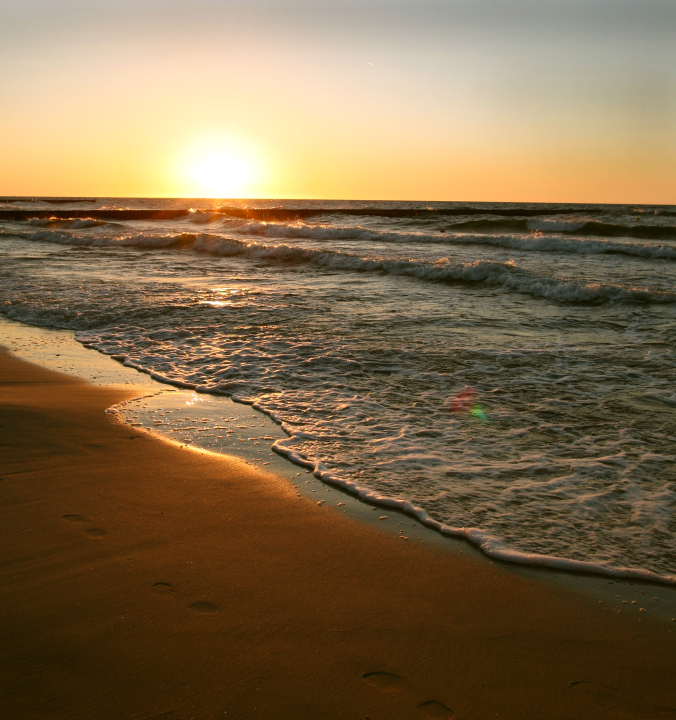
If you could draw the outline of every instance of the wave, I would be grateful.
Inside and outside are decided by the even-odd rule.
[[[603,237],[626,237],[640,239],[659,239],[672,240],[676,239],[676,227],[672,226],[656,225],[629,225],[621,223],[608,223],[597,221],[586,221],[580,228],[570,231],[578,234]]]
[[[196,210],[190,214],[189,219],[190,222],[196,224],[207,224],[221,222],[223,221],[223,214],[217,212]]]
[[[79,247],[131,247],[154,248],[158,249],[188,245],[200,235],[187,233],[177,234],[155,234],[149,233],[120,237],[83,235],[66,232],[70,227],[62,226],[57,230],[45,229],[32,232],[25,232],[14,230],[0,230],[0,237],[15,237],[32,241],[50,242],[55,244]],[[122,227],[118,224],[108,222],[107,226]]]
[[[426,220],[437,220],[445,218],[482,217],[475,223],[497,222],[490,218],[512,218],[519,227],[525,226],[528,218],[540,218],[542,222],[566,222],[552,219],[561,216],[619,213],[625,216],[632,213],[628,208],[609,208],[602,206],[575,206],[555,205],[525,206],[481,205],[458,205],[449,207],[410,205],[397,207],[378,205],[356,206],[350,207],[249,207],[223,206],[199,212],[249,220],[258,220],[268,222],[286,222],[321,217],[416,218]],[[126,220],[168,220],[189,217],[197,211],[190,208],[118,208],[95,208],[88,210],[0,209],[0,219],[19,221],[34,218],[49,218],[68,219],[90,217],[97,219]],[[671,232],[673,237],[676,233],[675,228],[594,221],[584,221],[588,233],[615,236],[624,232]],[[19,202],[95,202],[87,199],[67,200],[57,200],[23,199]],[[674,214],[672,210],[664,208],[649,208],[652,215],[670,216]],[[631,235],[638,238],[644,235]]]
[[[332,208],[332,207],[291,208],[285,207],[250,208],[236,207],[221,207],[216,211],[228,216],[254,220],[273,221],[290,221],[319,216],[354,217],[409,218],[429,218],[470,216],[491,216],[513,218],[535,217],[554,214],[580,214],[581,207],[542,206],[538,207],[488,206],[479,206],[459,205],[452,207],[377,207],[373,206]]]
[[[110,224],[103,220],[99,220],[91,218],[75,219],[41,218],[33,218],[27,221],[27,224],[31,226],[55,228],[74,229],[85,229],[95,227],[101,227]]]
[[[165,209],[161,210],[151,209],[117,209],[59,210],[0,209],[0,220],[13,221],[23,221],[37,219],[72,220],[88,219],[101,220],[116,220],[120,221],[131,220],[169,220],[182,219],[190,216],[191,212],[187,209]]]
[[[105,237],[76,236],[46,230],[22,236],[27,239],[47,241],[66,245],[97,247],[138,247],[151,249],[184,248],[226,257],[238,257],[282,263],[305,263],[328,269],[409,277],[431,282],[448,283],[456,282],[478,284],[504,289],[561,302],[580,303],[620,302],[635,303],[676,303],[676,294],[649,288],[631,287],[609,283],[588,283],[546,275],[517,267],[513,262],[500,262],[481,260],[465,263],[453,263],[447,258],[434,262],[377,257],[365,257],[345,252],[284,245],[269,245],[206,234],[183,233],[174,235],[153,235],[148,233],[118,238]],[[0,231],[0,235],[17,235]]]
[[[70,198],[66,197],[31,197],[8,196],[0,198],[0,203],[38,203],[53,204],[57,205],[66,204],[94,203],[98,202],[96,198],[82,198],[74,197]]]
[[[571,234],[595,237],[622,237],[649,240],[676,240],[676,225],[653,225],[618,222],[614,223],[595,220],[563,220],[559,218],[541,217],[542,212],[530,213],[523,209],[516,212],[482,210],[478,212],[465,212],[468,208],[448,210],[444,209],[397,209],[390,210],[363,208],[359,209],[351,208],[336,209],[318,208],[287,209],[283,208],[219,208],[214,210],[171,209],[159,210],[124,209],[70,210],[58,211],[0,210],[0,220],[23,221],[33,224],[44,222],[55,223],[59,221],[126,221],[165,221],[188,219],[195,224],[204,224],[233,219],[257,221],[264,223],[299,223],[308,218],[322,216],[373,216],[395,218],[419,218],[436,221],[438,226],[442,218],[454,215],[484,215],[481,219],[444,223],[441,232],[492,232],[499,231]],[[539,218],[531,219],[535,214]]]
[[[527,232],[570,234],[602,238],[607,237],[621,237],[652,240],[676,240],[676,227],[672,225],[645,225],[621,223],[610,223],[593,220],[584,220],[568,221],[550,218],[531,220],[525,219],[517,220],[484,219],[457,223],[447,226],[447,231],[468,230],[488,232],[498,229]]]
[[[236,228],[237,234],[282,238],[298,238],[320,240],[364,241],[388,243],[482,244],[526,251],[551,252],[562,252],[582,254],[620,254],[637,257],[676,260],[676,247],[665,245],[655,245],[614,242],[606,240],[588,240],[562,237],[531,235],[527,236],[515,235],[432,234],[388,232],[370,230],[360,226],[354,227],[341,227],[317,225],[296,225],[265,223],[254,223]]]
[[[348,270],[360,272],[377,272],[395,276],[406,276],[436,282],[456,282],[479,283],[491,286],[497,286],[538,297],[565,302],[602,302],[606,301],[676,303],[676,294],[648,289],[601,283],[585,284],[577,281],[562,279],[519,268],[510,262],[503,263],[485,260],[479,260],[467,263],[451,263],[447,258],[433,263],[415,260],[403,260],[387,258],[367,258],[338,251],[329,251],[312,248],[301,248],[285,245],[265,245],[232,239],[222,239],[209,236],[201,236],[192,243],[193,249],[224,256],[242,256],[253,259],[264,259],[285,262],[306,262],[334,270]]]
[[[239,235],[278,238],[298,238],[322,241],[340,240],[385,243],[479,244],[525,251],[569,253],[586,255],[605,254],[616,254],[651,259],[676,260],[676,248],[672,245],[620,242],[603,239],[588,239],[558,235],[545,235],[540,231],[533,235],[457,233],[462,229],[507,229],[505,224],[494,224],[479,220],[474,223],[460,223],[450,227],[449,232],[437,233],[411,233],[392,231],[379,231],[359,226],[343,226],[297,223],[269,223],[230,218],[224,219],[221,214],[201,211],[188,216],[189,222],[201,225],[218,223],[229,231]],[[32,218],[26,222],[29,226],[69,230],[106,226],[113,227],[123,227],[118,223],[90,218],[50,218]],[[529,227],[536,228],[547,227],[550,232],[582,234],[587,222],[566,223],[552,220],[523,223],[523,228]],[[7,234],[35,239],[43,239],[18,231],[0,231],[0,235]]]

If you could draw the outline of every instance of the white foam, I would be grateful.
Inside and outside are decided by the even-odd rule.
[[[278,441],[272,446],[274,451],[301,467],[312,470],[314,476],[326,483],[342,489],[370,504],[397,510],[414,518],[421,523],[445,535],[464,539],[476,546],[487,556],[506,562],[544,567],[564,571],[581,572],[619,578],[672,585],[676,585],[676,574],[660,574],[646,569],[617,566],[610,563],[602,563],[570,559],[549,555],[519,551],[511,548],[497,538],[477,528],[457,527],[440,522],[430,517],[426,511],[407,500],[387,496],[344,479],[325,469],[323,463],[309,461],[302,455],[289,450],[284,446],[284,441]]]

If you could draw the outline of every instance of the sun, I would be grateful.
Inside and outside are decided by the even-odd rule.
[[[197,159],[192,166],[192,178],[199,189],[212,197],[224,198],[229,197],[236,197],[252,180],[253,172],[250,164],[240,157],[230,152],[212,152]]]

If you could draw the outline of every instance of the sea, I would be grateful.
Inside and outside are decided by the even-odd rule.
[[[397,509],[444,534],[465,538],[496,559],[676,584],[676,206],[487,203],[0,197],[0,315],[31,326],[72,330],[79,342],[167,385],[207,398],[227,396],[271,418],[281,431],[267,449],[310,471],[329,487],[338,487],[379,507]],[[196,417],[174,418],[174,430],[191,429]]]

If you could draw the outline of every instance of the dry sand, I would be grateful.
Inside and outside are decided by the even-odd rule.
[[[305,718],[312,719],[539,718],[556,719],[676,718],[676,649],[670,624],[636,618],[541,582],[520,577],[486,561],[406,542],[297,497],[287,482],[260,473],[240,461],[182,449],[109,421],[103,409],[133,394],[131,390],[99,389],[0,353],[0,718],[53,718],[112,719]]]

